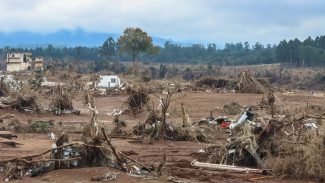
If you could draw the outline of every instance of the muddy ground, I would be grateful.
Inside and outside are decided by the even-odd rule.
[[[158,179],[150,177],[146,178],[129,176],[121,171],[118,180],[112,182],[131,183],[140,182],[144,183],[171,182],[166,179],[170,176],[176,177],[185,182],[291,182],[309,182],[309,180],[296,180],[280,179],[263,175],[216,171],[204,170],[191,167],[190,162],[197,158],[197,152],[201,149],[205,148],[208,144],[192,142],[161,141],[150,144],[144,144],[133,140],[113,139],[112,142],[119,150],[148,166],[157,166],[163,158],[164,154],[167,156],[167,166],[163,172],[164,176]],[[188,92],[184,93],[178,93],[173,96],[173,100],[169,109],[169,122],[181,123],[181,111],[180,104],[182,101],[192,121],[204,118],[210,115],[210,111],[214,111],[213,116],[225,115],[222,111],[222,106],[231,102],[236,102],[242,105],[258,105],[264,95],[254,94],[241,94],[229,93],[225,94],[204,92]],[[114,168],[101,167],[99,168],[64,169],[53,171],[34,178],[26,177],[22,180],[17,180],[13,182],[90,182],[91,176],[100,175],[108,171],[118,172]],[[52,140],[48,139],[47,134],[25,134],[21,133],[16,140],[22,144],[14,148],[6,146],[0,146],[0,159],[33,154],[47,150],[51,148]],[[56,122],[62,122],[62,125],[76,126],[81,129],[83,124],[87,123],[89,120],[88,108],[82,104],[81,98],[76,97],[74,100],[75,107],[81,110],[81,115],[75,115],[67,114],[59,116],[55,116],[50,114],[43,114],[39,115],[26,113],[21,113],[10,110],[2,110],[0,114],[11,114],[16,116],[21,123],[27,123],[34,120],[53,120]],[[115,109],[122,109],[126,108],[125,102],[128,96],[116,96],[114,97],[96,97],[96,104],[98,111],[99,109],[98,121],[103,124],[108,128],[112,127],[113,116],[107,115]],[[325,102],[325,93],[319,93],[314,98],[305,92],[294,92],[296,93],[277,94],[278,99],[282,105],[294,108],[302,107],[310,104],[324,106]],[[134,125],[145,120],[147,115],[146,112],[135,115],[130,114],[119,117],[127,122],[126,130],[130,131]],[[81,135],[80,133],[69,133],[70,140],[79,139]],[[226,139],[217,139],[214,144],[224,144]],[[45,108],[49,102],[45,97],[42,101],[42,104]],[[236,116],[229,116],[235,119]]]

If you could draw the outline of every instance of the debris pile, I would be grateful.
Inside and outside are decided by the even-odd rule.
[[[201,126],[197,123],[189,124],[187,116],[183,105],[182,104],[183,120],[183,125],[178,125],[171,123],[167,123],[167,111],[171,101],[172,92],[167,92],[166,96],[154,96],[159,100],[160,104],[160,111],[158,111],[151,109],[145,123],[139,124],[133,127],[133,133],[136,135],[141,136],[146,139],[147,136],[149,139],[154,139],[178,141],[188,141],[207,142],[211,142],[216,139],[219,134],[217,133],[219,129],[216,125],[209,125]]]
[[[119,174],[118,172],[108,172],[102,175],[97,176],[93,176],[91,179],[91,181],[104,181],[117,180],[117,178]]]
[[[207,77],[200,79],[195,83],[195,87],[198,88],[203,89],[212,88],[210,89],[224,88],[230,90],[234,89],[237,83],[235,80],[220,78]]]
[[[130,92],[129,98],[128,96],[127,103],[128,107],[133,113],[134,114],[138,113],[148,102],[149,101],[149,97],[148,93],[141,89],[138,91],[137,91],[130,89],[129,94]]]
[[[261,94],[265,93],[265,89],[263,85],[256,80],[254,78],[250,72],[248,71],[243,71],[239,76],[239,81],[237,86],[238,88],[238,93],[254,93]]]
[[[21,128],[21,125],[19,121],[16,116],[7,114],[5,114],[0,116],[0,122],[1,126],[0,127],[0,131],[3,130],[14,131],[19,132]]]
[[[17,92],[21,87],[21,82],[16,80],[15,79],[13,75],[0,75],[0,96],[5,96],[9,94],[11,92]]]
[[[133,127],[133,134],[144,137],[144,138],[148,137],[150,139],[162,139],[176,141],[184,141],[209,142],[213,142],[217,138],[219,129],[215,124],[201,126],[197,124],[190,125],[186,126],[177,125],[172,123],[166,123],[164,129],[164,133],[159,131],[162,125],[162,118],[155,113],[156,112],[151,112],[148,116],[145,123],[139,124]],[[161,137],[161,133],[164,135]]]
[[[220,163],[220,166],[227,165],[231,165],[251,167],[257,167],[262,170],[271,171],[275,175],[314,178],[318,180],[324,180],[325,176],[325,168],[322,166],[325,162],[325,126],[323,122],[324,117],[320,116],[309,117],[304,115],[298,118],[294,116],[284,114],[280,115],[276,115],[271,110],[271,114],[264,110],[266,108],[246,108],[239,116],[237,120],[228,126],[231,131],[231,135],[225,148],[219,156],[212,160],[212,163]],[[274,105],[274,96],[269,93],[267,105]]]
[[[22,112],[40,113],[41,112],[41,108],[40,107],[36,101],[36,96],[34,95],[18,95],[15,97],[2,97],[0,100],[0,105],[2,108],[6,108],[10,107],[19,111]]]
[[[216,136],[219,136],[217,132],[220,130],[213,125],[209,126],[190,126],[187,128],[185,128],[181,126],[170,124],[167,123],[166,125],[164,134],[163,139],[167,140],[176,141],[192,141],[209,143],[213,142],[213,140],[217,139]],[[159,127],[162,123],[159,121],[154,122],[156,123],[151,124],[147,123],[139,124],[133,127],[133,133],[136,135],[141,136],[144,138],[148,137],[150,139],[159,139]]]
[[[58,139],[53,143],[52,148],[43,152],[37,154],[0,160],[0,165],[3,169],[3,177],[5,181],[8,181],[16,179],[21,179],[25,176],[36,176],[53,170],[69,168],[92,167],[100,167],[102,166],[115,168],[121,171],[130,173],[131,174],[150,175],[158,176],[153,170],[148,168],[141,163],[129,157],[115,148],[106,133],[105,129],[101,127],[101,134],[98,130],[98,124],[96,120],[96,107],[92,98],[89,94],[88,97],[91,121],[89,125],[92,133],[84,134],[83,141],[70,142],[68,135],[64,133],[58,137]],[[92,180],[97,181],[115,180],[119,173],[110,172],[103,175],[92,177]],[[35,126],[40,126],[35,124],[46,124],[42,122],[37,122],[32,124]],[[53,140],[55,139],[53,132],[50,135]],[[159,167],[161,169],[163,165]]]
[[[13,138],[17,138],[17,135],[14,134],[10,131],[0,131],[0,147],[5,146],[15,147],[21,143],[19,143],[17,142],[12,139]],[[1,166],[0,168],[1,170]]]
[[[59,89],[59,90],[56,95],[52,100],[50,104],[49,105],[49,111],[56,115],[60,115],[66,113],[70,113],[79,115],[80,113],[81,112],[73,107],[73,106],[71,97]]]
[[[10,90],[9,91],[9,86],[8,85],[5,81],[4,77],[1,77],[0,80],[0,96],[4,96],[8,94]]]
[[[293,123],[286,128],[283,129],[285,139],[277,140],[274,144],[277,148],[275,156],[267,157],[267,163],[271,168],[276,175],[291,175],[297,178],[302,177],[314,178],[318,181],[325,181],[325,169],[324,165],[325,161],[325,126],[323,121],[312,118],[308,119],[302,119]],[[290,129],[289,134],[287,129]]]
[[[232,103],[224,105],[223,107],[223,111],[228,115],[235,115],[239,114],[242,110],[242,106],[235,102],[232,102]]]
[[[126,122],[122,120],[119,119],[119,115],[115,115],[114,120],[113,122],[115,126],[111,132],[110,134],[113,135],[127,136],[128,134],[124,129],[123,131],[123,127],[126,127]]]
[[[234,122],[234,120],[229,118],[225,116],[221,116],[214,118],[216,117],[210,116],[208,118],[199,120],[199,121],[194,122],[194,124],[196,124],[202,127],[202,126],[209,125],[214,126],[212,125],[217,126],[218,126],[222,129],[228,129],[230,124],[233,122]]]
[[[259,78],[255,79],[252,75],[250,71],[244,71],[238,75],[238,79],[231,79],[219,78],[207,77],[197,80],[193,87],[194,90],[204,90],[208,91],[212,90],[214,91],[223,92],[221,93],[232,91],[232,92],[245,93],[252,93],[261,94],[265,93],[266,89],[265,87],[270,87],[270,83],[269,85],[266,80],[262,78]]]

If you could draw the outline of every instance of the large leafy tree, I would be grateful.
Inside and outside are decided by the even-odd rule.
[[[150,54],[153,53],[154,47],[152,43],[152,38],[144,31],[139,28],[137,28],[129,27],[124,30],[123,35],[118,39],[119,47],[120,45],[120,50],[122,53],[126,53],[130,55],[132,59],[134,65],[136,64],[137,58],[141,53],[146,53]]]

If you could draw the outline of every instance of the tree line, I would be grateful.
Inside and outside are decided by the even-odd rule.
[[[27,51],[32,52],[34,56],[43,56],[47,60],[57,60],[69,62],[74,61],[93,61],[97,64],[102,64],[107,61],[132,61],[135,63],[137,60],[146,62],[161,63],[199,64],[200,63],[205,63],[219,65],[241,65],[264,64],[281,63],[289,66],[296,67],[325,66],[325,36],[320,36],[313,39],[310,37],[302,41],[298,39],[280,41],[279,45],[263,45],[258,42],[252,45],[247,42],[241,43],[226,43],[223,49],[218,48],[216,44],[212,43],[207,45],[198,44],[194,44],[190,46],[183,46],[179,44],[168,41],[161,47],[153,45],[151,37],[145,32],[139,28],[126,28],[121,36],[117,41],[110,37],[99,47],[84,47],[82,46],[57,48],[49,44],[46,48],[39,47],[32,49],[6,48],[0,49],[0,56],[4,57],[6,52],[19,51]]]
[[[324,66],[325,64],[325,36],[321,36],[314,39],[310,37],[309,37],[303,41],[301,41],[298,39],[290,40],[288,41],[284,40],[279,43],[276,49],[277,62],[278,61],[284,63],[290,64],[290,66],[294,66],[298,67],[303,66]]]

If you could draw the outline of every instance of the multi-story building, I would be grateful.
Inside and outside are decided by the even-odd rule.
[[[31,52],[10,52],[12,53],[7,53],[7,62],[6,60],[7,66],[7,71],[12,72],[16,71],[29,70],[35,69],[38,70],[42,70],[44,65],[44,62],[42,57],[36,57],[34,60]]]

